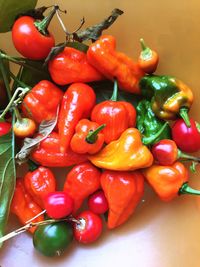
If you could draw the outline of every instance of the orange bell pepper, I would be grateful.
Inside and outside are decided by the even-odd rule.
[[[144,179],[143,175],[139,172],[124,172],[104,171],[101,177],[101,185],[104,192],[109,205],[109,209],[108,220],[107,225],[110,230],[126,222],[133,213],[136,207],[140,201],[143,195],[144,191]]]
[[[132,171],[137,169],[144,168],[151,166],[153,162],[153,157],[151,153],[147,147],[142,144],[140,132],[135,128],[129,128],[123,132],[119,139],[110,143],[101,150],[101,151],[94,155],[89,156],[88,159],[96,166],[100,168],[118,171]]]
[[[175,162],[173,165],[169,166],[164,166],[155,164],[151,166],[151,167],[144,170],[143,173],[149,184],[150,184],[161,200],[166,201],[170,201],[176,197],[177,196],[183,194],[189,194],[200,195],[200,191],[191,188],[188,184],[188,172],[184,165],[183,164],[179,162]]]
[[[91,44],[87,52],[87,59],[89,63],[93,66],[106,77],[111,80],[117,79],[119,86],[122,90],[137,94],[140,94],[140,89],[138,85],[140,79],[144,74],[139,65],[126,55],[120,52],[116,51],[116,41],[114,37],[109,35],[102,35],[95,43]]]

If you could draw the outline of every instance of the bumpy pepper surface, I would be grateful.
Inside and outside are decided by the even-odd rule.
[[[94,66],[97,69],[107,78],[111,80],[117,79],[120,88],[126,91],[131,92],[136,94],[140,94],[140,89],[138,85],[139,80],[145,73],[140,69],[139,65],[126,55],[120,52],[116,51],[116,41],[114,37],[109,35],[102,35],[95,43],[91,44],[87,52],[87,58],[90,64]]]
[[[56,86],[52,83],[46,80],[41,80],[38,84],[34,86],[31,90],[25,97],[22,103],[22,110],[25,115],[38,123],[40,123],[44,120],[49,120],[55,117],[57,109],[61,101],[63,96],[63,92]]]
[[[66,85],[72,83],[81,82],[85,83],[89,82],[98,81],[104,79],[103,75],[91,65],[88,63],[87,58],[85,53],[74,48],[70,47],[65,47],[64,51],[63,51],[54,57],[49,63],[48,67],[51,77],[56,84],[62,85]]]
[[[186,168],[183,164],[179,162],[175,162],[173,165],[169,166],[164,166],[155,164],[151,166],[151,167],[144,170],[143,173],[148,182],[152,187],[161,200],[166,201],[170,201],[176,197],[181,194],[191,194],[200,195],[200,191],[198,191],[189,187],[188,182],[188,172]]]
[[[94,155],[88,157],[91,162],[96,166],[100,168],[118,171],[132,171],[137,169],[144,168],[151,166],[153,162],[153,157],[151,153],[147,147],[142,144],[140,131],[134,128],[129,128],[123,132],[119,139],[110,143],[106,146],[98,153]]]
[[[168,120],[172,120],[176,119],[179,114],[183,117],[186,122],[189,126],[189,120],[187,116],[187,110],[189,110],[193,102],[193,94],[190,88],[181,81],[174,77],[168,76],[149,75],[142,78],[139,83],[142,93],[145,97],[152,98],[151,102],[153,111],[159,118]]]
[[[108,220],[107,225],[110,230],[126,222],[133,213],[136,207],[140,201],[143,195],[144,191],[144,179],[143,175],[139,172],[124,172],[104,171],[101,177],[101,185],[104,192],[109,205],[109,209]]]
[[[60,152],[60,141],[58,133],[54,132],[52,132],[47,138],[43,140],[37,148],[33,151],[31,155],[33,160],[37,162],[41,165],[48,167],[66,167],[83,162],[87,160],[87,156],[84,154],[78,154],[74,152],[69,148],[65,153]]]
[[[11,212],[17,216],[22,224],[25,225],[27,221],[31,219],[37,215],[42,212],[42,210],[38,204],[32,199],[31,195],[27,192],[25,188],[23,179],[22,178],[18,178],[16,182],[16,186],[14,194],[11,205]],[[33,220],[33,222],[39,222],[44,220],[44,216],[40,214],[40,216]],[[32,233],[36,230],[36,227],[32,227],[28,230]]]

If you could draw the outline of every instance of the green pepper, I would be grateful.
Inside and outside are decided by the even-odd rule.
[[[72,226],[69,224],[65,222],[59,222],[55,223],[38,226],[34,234],[33,239],[33,244],[36,250],[37,250],[44,255],[50,257],[56,256],[60,256],[72,241],[73,239],[73,233]]]
[[[157,118],[152,110],[151,106],[151,102],[147,100],[143,100],[138,103],[138,104],[136,108],[137,110],[137,127],[143,136],[142,140],[145,145],[147,145],[155,143],[163,139],[171,139],[171,130],[169,125],[167,124],[165,127],[165,121],[162,120]]]
[[[142,93],[147,99],[151,99],[151,106],[153,111],[159,119],[172,120],[177,119],[177,115],[180,115],[184,120],[187,126],[190,127],[190,123],[189,118],[187,113],[191,106],[193,102],[193,94],[190,88],[181,81],[174,77],[170,76],[147,75],[141,78],[139,85]]]

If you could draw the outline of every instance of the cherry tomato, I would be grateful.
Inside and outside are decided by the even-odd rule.
[[[197,127],[197,125],[193,119],[190,119],[191,127],[187,127],[183,119],[178,119],[174,124],[172,127],[172,137],[175,142],[180,149],[185,152],[195,152],[199,150],[200,148],[200,131]]]
[[[108,203],[104,193],[102,190],[100,190],[91,195],[88,199],[88,204],[89,210],[90,210],[95,213],[97,214],[101,214],[105,213],[108,210],[109,206],[108,208]]]
[[[10,131],[12,125],[10,124],[12,123],[6,122],[0,122],[0,136],[2,136],[6,134]]]
[[[16,136],[22,138],[28,137],[32,136],[35,132],[37,128],[36,124],[32,119],[26,118],[22,118],[19,122],[19,119],[14,125],[13,130]]]
[[[71,225],[65,222],[60,222],[56,223],[50,224],[39,226],[38,226],[33,236],[33,242],[34,248],[44,255],[50,257],[56,256],[60,256],[65,250],[73,240],[73,233]]]
[[[103,225],[102,223],[102,219],[96,214],[91,211],[87,210],[88,211],[84,211],[78,215],[76,219],[81,223],[79,224],[76,223],[74,226],[74,235],[75,239],[81,243],[86,244],[88,244],[93,242],[97,240],[100,236],[102,232]]]
[[[60,219],[65,217],[71,214],[73,210],[74,206],[74,202],[72,198],[65,192],[54,192],[47,194],[44,199],[44,207],[49,217],[56,219]]]
[[[23,16],[19,18],[15,21],[15,22],[12,29],[12,39],[15,47],[18,52],[25,57],[29,59],[36,60],[40,60],[46,58],[50,51],[53,46],[55,46],[55,42],[54,38],[51,34],[45,35],[39,32],[39,31],[34,24],[35,20],[31,17],[27,16]]]

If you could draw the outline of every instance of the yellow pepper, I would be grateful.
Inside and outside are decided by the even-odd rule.
[[[89,157],[89,160],[96,166],[100,168],[118,171],[131,171],[151,166],[153,162],[153,157],[151,153],[147,147],[142,144],[140,132],[135,128],[129,128],[123,132],[119,139],[110,143],[106,146],[98,153]]]

